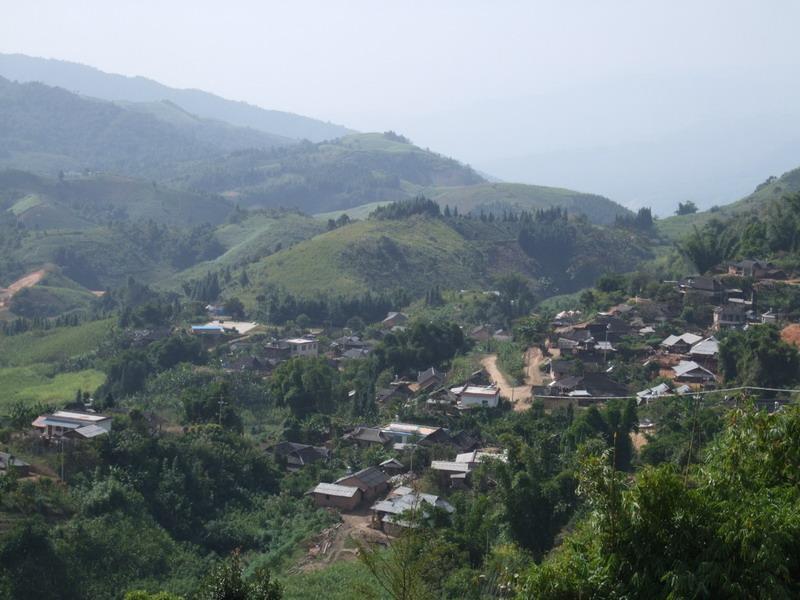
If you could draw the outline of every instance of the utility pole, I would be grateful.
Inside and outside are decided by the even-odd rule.
[[[218,407],[219,405],[218,414],[218,423],[221,427],[222,425],[222,414],[223,406],[227,404],[222,398],[220,395],[220,399],[218,401]]]

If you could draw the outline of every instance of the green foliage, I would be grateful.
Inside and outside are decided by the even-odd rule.
[[[580,489],[591,511],[563,546],[542,564],[531,570],[520,597],[549,598],[582,597],[637,597],[660,598],[689,597],[792,597],[798,594],[800,507],[796,482],[800,463],[793,439],[800,417],[797,405],[771,415],[750,410],[732,410],[725,433],[714,443],[701,469],[693,472],[690,484],[670,466],[643,469],[633,482],[627,482],[609,468],[607,460],[597,456],[584,461]]]
[[[722,262],[733,257],[736,251],[737,239],[724,229],[720,222],[712,222],[701,230],[695,228],[692,234],[677,245],[678,249],[695,267],[700,274],[705,273]]]
[[[302,417],[318,412],[331,414],[346,397],[346,390],[341,386],[338,372],[330,366],[324,358],[295,358],[281,364],[275,371],[269,383],[269,393],[278,405],[288,407],[296,417]]]
[[[694,214],[698,211],[698,207],[696,205],[693,201],[689,200],[684,203],[679,201],[678,207],[675,214],[680,216],[681,215],[687,215]]]
[[[414,370],[423,370],[432,366],[440,367],[466,348],[466,342],[462,330],[453,322],[431,323],[415,321],[406,330],[388,334],[375,349],[376,373],[390,367],[397,373],[404,373]]]
[[[244,569],[238,552],[234,552],[230,557],[216,566],[206,577],[197,593],[193,595],[193,600],[280,600],[283,596],[281,587],[277,582],[272,580],[268,571],[261,570],[248,580],[244,576]]]
[[[371,213],[370,218],[387,220],[392,219],[396,220],[406,218],[416,214],[434,217],[441,216],[441,212],[438,204],[431,200],[421,195],[413,199],[397,201],[390,204],[379,206]]]
[[[750,328],[746,331],[730,331],[722,339],[720,343],[719,363],[720,371],[728,384],[734,382],[745,385],[780,388],[793,385],[800,376],[800,361],[796,348],[781,340],[779,330],[773,324]]]

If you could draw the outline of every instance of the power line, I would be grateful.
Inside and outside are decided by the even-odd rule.
[[[800,393],[800,389],[774,388],[751,386],[737,386],[739,387],[723,388],[718,389],[689,392],[684,394],[670,393],[660,394],[656,396],[651,396],[649,399],[698,396],[722,393],[726,392],[747,391],[762,391],[792,393]],[[552,395],[537,395],[533,394],[533,399],[579,399],[584,398],[592,400],[634,399],[639,399],[638,395],[608,396],[574,396]]]

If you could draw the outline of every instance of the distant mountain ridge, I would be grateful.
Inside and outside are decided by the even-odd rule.
[[[76,95],[64,89],[37,83],[19,83],[0,77],[0,168],[15,168],[52,175],[61,170],[107,170],[120,174],[158,179],[171,172],[171,168],[180,163],[221,157],[233,150],[248,148],[268,148],[293,142],[287,139],[251,129],[235,127],[226,123],[197,118],[174,105],[128,105]]]
[[[148,103],[167,100],[200,117],[224,121],[236,126],[253,128],[266,133],[296,139],[307,139],[314,142],[340,137],[355,132],[346,127],[287,112],[266,109],[239,101],[229,100],[202,90],[172,88],[150,79],[107,73],[93,67],[66,61],[33,57],[20,54],[0,54],[0,76],[21,82],[40,82],[47,85],[61,87],[80,94],[110,101],[122,101]]]

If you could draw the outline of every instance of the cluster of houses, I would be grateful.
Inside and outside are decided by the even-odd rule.
[[[409,515],[425,516],[438,509],[448,513],[455,512],[453,506],[440,496],[417,492],[408,484],[417,477],[398,458],[392,457],[380,463],[343,476],[332,482],[321,482],[308,492],[317,506],[335,508],[345,512],[369,509],[372,515],[371,525],[392,535],[411,524]],[[496,448],[479,448],[479,441],[463,433],[454,434],[444,428],[411,423],[393,422],[381,427],[357,427],[343,436],[343,442],[365,447],[377,446],[398,452],[412,450],[419,446],[436,446],[449,449],[456,455],[451,461],[432,460],[428,468],[437,475],[443,489],[466,489],[472,484],[471,474],[481,463],[491,460],[507,461],[507,454]],[[314,454],[314,460],[326,460],[331,455],[323,449],[283,442],[274,447],[275,454],[291,454],[300,450]],[[297,459],[292,464],[298,469],[300,465]]]
[[[639,298],[613,307],[589,320],[584,320],[580,311],[563,311],[554,318],[547,346],[551,358],[548,369],[549,381],[548,385],[534,386],[532,394],[546,400],[564,398],[575,404],[587,404],[603,398],[630,395],[631,390],[613,380],[614,368],[625,362],[632,362],[651,369],[653,376],[662,380],[659,384],[635,393],[640,403],[662,396],[688,393],[714,388],[719,382],[717,368],[719,351],[718,332],[727,328],[743,328],[782,320],[772,309],[762,313],[757,310],[757,285],[746,295],[743,290],[726,285],[725,274],[751,278],[757,284],[761,281],[785,279],[787,275],[769,262],[747,259],[727,265],[726,272],[711,276],[689,276],[673,283],[681,301],[655,301]],[[707,305],[714,315],[708,331],[676,331],[659,340],[657,332],[668,332],[668,323],[678,317],[685,305]]]

